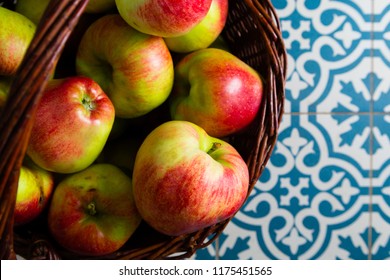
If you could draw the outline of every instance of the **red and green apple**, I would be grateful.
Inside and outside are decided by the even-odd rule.
[[[168,47],[172,51],[182,53],[188,53],[197,50],[206,48],[210,46],[218,37],[222,31],[225,25],[227,17],[228,11],[228,0],[212,0],[211,6],[205,18],[187,33],[183,35],[175,37],[170,37],[164,39]]]
[[[176,120],[184,120],[192,122],[202,127],[210,135],[216,137],[223,137],[240,132],[248,126],[255,118],[259,110],[262,99],[262,81],[258,73],[250,66],[232,54],[221,49],[207,48],[190,53],[185,56],[175,67],[175,80],[170,99],[170,106],[172,118]]]
[[[126,118],[135,118],[146,114],[161,105],[168,97],[172,89],[174,74],[172,57],[163,39],[159,37],[148,35],[140,32],[129,26],[118,14],[103,16],[92,24],[85,33],[80,43],[76,60],[76,69],[78,74],[90,77],[96,81],[109,96],[114,105],[117,117]]]
[[[157,0],[134,0],[130,1],[124,0],[116,0],[117,9],[122,17],[129,25],[143,33],[149,34],[162,37],[171,37],[183,35],[188,32],[200,22],[206,15],[211,5],[211,0],[179,0],[175,1]]]
[[[47,170],[59,173],[71,173],[79,171],[91,165],[101,152],[108,138],[114,122],[115,112],[113,105],[110,100],[97,83],[90,78],[77,76],[64,79],[57,79],[51,80],[42,97],[40,102],[37,106],[37,110],[27,150],[27,153],[36,164]]]
[[[49,209],[48,218],[48,224],[50,232],[57,242],[66,249],[81,255],[100,256],[112,253],[122,247],[135,231],[141,222],[141,218],[135,205],[134,200],[131,179],[117,167],[109,164],[94,164],[84,170],[70,175],[61,181],[55,189]]]
[[[52,173],[39,167],[29,159],[27,157],[20,170],[14,215],[14,224],[17,226],[29,223],[39,216],[47,206],[51,197],[54,187],[54,177]]]
[[[235,148],[225,141],[209,136],[202,128],[192,123],[184,121],[168,121],[155,128],[144,140],[136,155],[133,173],[133,185],[135,202],[142,217],[149,225],[158,231],[171,236],[175,236],[193,232],[232,217],[239,209],[245,200],[248,190],[249,177],[247,165]]]
[[[0,75],[10,76],[15,74],[20,65],[31,42],[35,33],[36,27],[34,23],[26,17],[19,13],[0,6]]]

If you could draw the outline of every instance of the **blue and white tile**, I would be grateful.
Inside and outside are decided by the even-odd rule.
[[[379,114],[374,116],[373,141],[373,158],[372,165],[373,165],[372,192],[372,259],[390,259],[390,155],[389,151],[390,143],[390,115]]]
[[[280,18],[283,34],[288,54],[288,70],[286,88],[286,112],[315,112],[352,111],[369,111],[370,97],[367,78],[372,70],[370,58],[372,29],[371,21],[372,5],[370,0],[364,1],[337,1],[331,0],[313,1],[298,0],[294,1],[273,1]],[[334,104],[335,96],[341,95],[340,102],[347,107]]]
[[[383,112],[390,113],[390,106],[389,102],[390,96],[390,23],[390,2],[386,0],[376,0],[374,5],[375,9],[373,24],[374,35],[373,38],[373,61],[374,75],[373,79],[374,85],[373,92],[374,108],[374,112]]]
[[[365,139],[369,136],[369,115],[358,116],[352,115],[340,122],[339,115],[324,115],[320,114],[288,115],[284,117],[279,138],[271,159],[249,199],[224,232],[220,242],[219,254],[221,258],[274,259],[367,259],[369,254],[369,200],[370,188],[369,169],[370,157]],[[360,133],[352,133],[356,128]]]

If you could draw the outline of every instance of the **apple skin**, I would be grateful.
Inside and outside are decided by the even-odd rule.
[[[173,60],[164,40],[160,37],[153,36],[142,33],[131,28],[119,15],[115,14],[101,17],[90,26],[84,35],[80,43],[76,59],[76,69],[78,74],[90,77],[96,81],[109,96],[114,105],[117,117],[126,118],[135,118],[146,114],[161,105],[168,97],[172,89],[174,74]]]
[[[174,1],[158,0],[134,0],[130,1],[124,0],[116,0],[116,3],[119,13],[126,22],[134,28],[144,33],[164,37],[173,37],[182,35],[188,32],[200,22],[206,15],[211,5],[211,0],[178,0]]]
[[[134,166],[133,177],[133,186],[136,205],[143,219],[152,227],[158,231],[170,236],[175,236],[193,232],[232,217],[239,209],[245,200],[248,190],[249,179],[247,166],[237,151],[227,142],[208,136],[202,128],[192,123],[184,121],[170,121],[164,123],[155,129],[147,136],[137,153]]]
[[[216,137],[223,137],[240,132],[248,126],[254,119],[259,109],[262,98],[262,81],[258,73],[252,68],[229,52],[220,49],[208,48],[193,52],[184,57],[175,67],[175,80],[170,99],[170,107],[172,118],[176,120],[184,120],[192,122],[202,127],[210,135]]]
[[[15,7],[15,11],[21,14],[22,14],[31,20],[34,24],[38,25],[39,22],[42,16],[50,1],[51,0],[38,0],[40,1],[32,0],[18,0]]]
[[[82,171],[70,175],[59,183],[54,192],[48,214],[48,226],[52,235],[58,243],[68,250],[82,255],[95,256],[100,256],[112,253],[122,247],[135,231],[142,221],[134,202],[131,179],[117,167],[109,164],[95,164]]]
[[[205,48],[209,47],[218,37],[222,31],[225,25],[228,13],[228,0],[212,0],[211,6],[205,18],[191,30],[185,34],[180,36],[174,37],[165,38],[165,41],[168,47],[171,51],[182,53],[186,53]]]
[[[11,76],[15,74],[22,61],[35,33],[36,27],[34,23],[23,15],[0,6],[0,75]]]
[[[35,119],[27,149],[27,153],[36,164],[47,170],[59,173],[71,173],[79,171],[91,165],[101,152],[108,138],[114,122],[115,112],[113,105],[107,96],[101,89],[98,84],[91,79],[86,77],[71,77],[64,79],[56,79],[50,81],[45,91],[37,108]]]
[[[41,168],[28,159],[23,164],[20,171],[16,201],[14,212],[14,224],[17,226],[26,224],[37,218],[47,206],[51,197],[54,187],[54,178],[52,173]]]

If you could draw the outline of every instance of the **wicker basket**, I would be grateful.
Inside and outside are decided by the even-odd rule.
[[[44,219],[40,219],[22,228],[13,228],[13,215],[19,172],[25,153],[34,117],[35,109],[56,62],[60,56],[66,42],[84,10],[88,0],[52,0],[40,24],[12,85],[8,102],[0,118],[0,236],[0,259],[14,259],[16,254],[28,259],[78,259],[83,258],[58,247],[48,233]],[[255,121],[245,133],[230,137],[228,141],[235,146],[249,166],[250,180],[248,191],[248,196],[262,172],[270,156],[276,141],[278,129],[284,111],[284,91],[286,67],[286,54],[280,30],[279,21],[270,0],[229,0],[229,13],[223,36],[232,52],[259,72],[264,80],[264,97],[261,109]],[[190,257],[198,249],[206,247],[216,239],[228,224],[227,220],[196,232],[176,237],[168,237],[156,232],[143,223],[125,245],[115,253],[104,257],[104,259],[182,259]],[[12,7],[14,1],[1,1],[8,7]]]

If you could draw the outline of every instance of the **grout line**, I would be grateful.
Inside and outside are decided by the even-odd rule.
[[[218,241],[220,241],[220,237],[218,237],[215,241],[215,252],[216,250],[215,260],[219,260],[220,259],[219,250],[220,246],[220,242]]]
[[[372,111],[368,112],[285,112],[282,114],[287,115],[359,115],[374,116],[372,115],[382,116],[389,115],[390,113],[388,112],[375,112]],[[372,74],[370,79],[372,84],[374,82],[374,78]],[[374,88],[373,85],[370,85],[371,88],[370,91],[373,91]],[[374,105],[370,104],[370,108],[371,107]],[[372,110],[372,108],[369,109]]]

